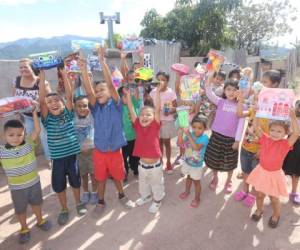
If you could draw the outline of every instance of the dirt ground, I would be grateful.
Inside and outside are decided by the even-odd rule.
[[[77,217],[71,190],[68,188],[68,202],[71,213],[69,223],[61,228],[56,221],[60,209],[56,195],[51,190],[51,171],[45,167],[43,158],[41,155],[38,159],[44,198],[43,210],[45,215],[54,225],[50,232],[42,232],[35,225],[35,219],[29,208],[29,223],[31,228],[31,241],[27,244],[20,246],[17,240],[19,225],[14,215],[9,192],[4,174],[0,174],[0,249],[12,249],[75,250],[96,249],[113,250],[117,249],[170,250],[248,250],[252,249],[263,250],[300,250],[300,207],[295,207],[286,199],[282,199],[282,212],[279,227],[275,229],[270,229],[267,224],[272,212],[269,200],[266,199],[263,220],[256,224],[250,220],[250,215],[255,208],[249,209],[241,203],[234,201],[233,195],[226,195],[223,191],[226,174],[220,174],[220,183],[215,193],[207,187],[211,177],[211,173],[208,169],[203,179],[202,186],[201,205],[197,210],[189,207],[192,197],[183,202],[177,197],[184,188],[184,180],[180,174],[180,166],[177,167],[172,175],[165,175],[166,196],[160,209],[156,215],[149,214],[147,210],[150,204],[127,211],[118,203],[116,191],[112,181],[108,181],[106,196],[107,208],[104,215],[100,218],[95,218],[92,212],[93,207],[89,205],[87,214],[83,217]],[[138,184],[136,178],[130,175],[128,183],[125,187],[125,192],[130,199],[134,200],[138,199]],[[237,170],[234,175],[233,182],[233,193],[240,189],[242,182],[236,178]],[[177,149],[173,145],[173,156],[177,154]],[[291,181],[287,178],[289,190]]]

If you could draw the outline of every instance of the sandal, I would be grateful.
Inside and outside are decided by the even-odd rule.
[[[179,195],[179,197],[181,200],[185,200],[189,195],[191,193],[183,192]]]
[[[232,193],[232,182],[230,181],[231,182],[226,182],[224,189],[226,194],[228,194]]]
[[[273,217],[271,216],[268,222],[268,226],[271,228],[276,228],[278,225],[280,218],[279,216],[277,220],[273,220]]]
[[[251,219],[256,222],[257,222],[262,218],[263,212],[262,212],[259,214],[257,214],[257,209],[254,214],[253,212],[252,216],[251,214]]]
[[[218,182],[218,178],[217,177],[213,177],[209,185],[209,188],[212,190],[216,190],[216,189]]]
[[[236,201],[241,201],[245,199],[248,195],[247,193],[243,191],[238,191],[240,192],[235,193],[234,198]]]
[[[243,204],[248,207],[252,207],[255,203],[256,201],[256,197],[249,193],[248,193],[246,198],[243,200]]]
[[[200,203],[200,200],[196,199],[192,200],[192,201],[190,205],[192,208],[198,208]]]
[[[29,229],[23,229],[25,230],[21,230],[19,234],[19,244],[24,244],[28,242],[29,242],[30,238],[31,238]]]

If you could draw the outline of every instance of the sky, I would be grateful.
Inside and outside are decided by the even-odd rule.
[[[132,34],[139,34],[141,28],[140,23],[146,11],[154,7],[160,14],[164,15],[174,7],[175,0],[0,0],[0,42],[13,41],[22,38],[45,37],[59,36],[67,34],[97,37],[101,37],[105,38],[107,35],[107,24],[100,24],[99,12],[102,11],[109,16],[117,11],[121,13],[121,24],[114,24],[114,31],[123,35]],[[278,42],[291,42],[295,41],[296,35],[300,40],[300,18],[291,25],[294,29],[293,33],[282,38],[278,38]],[[300,13],[300,0],[290,0],[293,5],[295,5]],[[259,2],[264,0],[255,0]]]

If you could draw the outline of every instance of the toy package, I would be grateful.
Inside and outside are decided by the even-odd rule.
[[[134,37],[132,38],[127,38],[123,40],[122,39],[121,45],[121,49],[126,52],[128,53],[139,52],[144,50],[144,42],[143,38],[138,38]]]
[[[135,70],[135,77],[136,79],[140,79],[144,81],[148,81],[152,79],[154,75],[153,69],[144,67],[142,67]]]
[[[35,69],[41,69],[45,70],[57,67],[61,67],[64,64],[63,61],[62,57],[58,56],[58,55],[57,51],[49,51],[51,52],[46,52],[34,54],[29,55],[30,59],[31,57],[33,61],[32,63],[32,67]]]
[[[212,72],[212,71],[216,72],[219,71],[221,66],[225,59],[224,56],[220,55],[217,51],[213,50],[210,50],[207,56],[208,57],[208,61],[206,67],[207,71]]]
[[[99,48],[104,46],[104,40],[102,40],[99,42],[84,40],[72,40],[71,43],[71,48],[76,51],[81,50],[79,49],[88,50],[95,50]]]
[[[74,52],[76,53],[73,53],[64,58],[65,70],[69,73],[81,74],[81,71],[79,66],[78,65],[79,56],[79,52]],[[90,67],[91,66],[87,65],[88,66],[88,70],[90,73]]]
[[[195,101],[199,100],[200,96],[199,90],[200,92],[200,86],[201,78],[197,75],[185,75],[181,77],[180,82],[181,80],[180,89],[180,95],[182,100],[191,101]]]
[[[188,74],[190,69],[189,70],[189,66],[183,64],[177,63],[176,63],[172,65],[171,68],[173,70],[181,75],[181,76],[186,75]]]
[[[98,56],[94,55],[88,55],[87,59],[87,63],[91,71],[102,71],[102,68],[98,58]]]
[[[120,72],[118,68],[116,68],[112,71],[112,75],[111,73],[112,77],[113,85],[117,88],[119,88],[120,87],[122,83],[123,77],[122,73]]]
[[[188,106],[181,106],[176,108],[177,116],[177,121],[179,128],[185,128],[189,127],[189,111],[190,107]]]
[[[289,116],[290,108],[292,107],[294,99],[294,93],[292,89],[269,88],[264,87],[260,92],[258,98],[258,109],[256,115],[257,117],[261,118],[265,118],[275,120],[289,120]]]
[[[27,97],[20,97],[17,96],[13,97],[8,97],[0,99],[0,117],[2,118],[18,114],[18,113],[22,113],[31,112],[33,107],[32,106],[32,99]]]

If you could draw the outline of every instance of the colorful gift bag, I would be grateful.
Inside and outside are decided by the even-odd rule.
[[[198,76],[200,75],[184,75],[186,76],[182,76],[180,80],[181,84],[180,85],[180,95],[182,100],[191,101],[197,101],[200,97],[200,92],[199,94],[200,89],[200,85],[201,77]]]
[[[186,106],[181,106],[176,108],[177,116],[177,120],[179,128],[185,128],[189,127],[189,111],[190,107]]]

